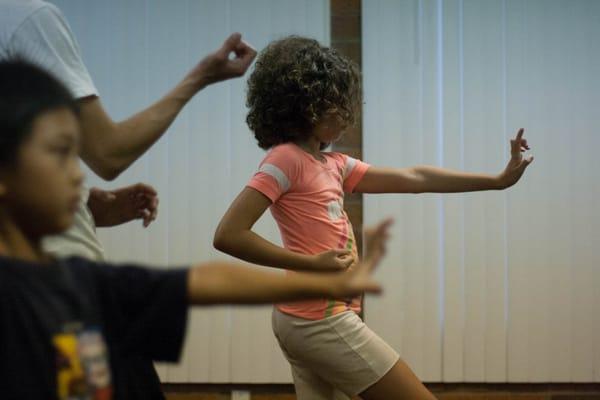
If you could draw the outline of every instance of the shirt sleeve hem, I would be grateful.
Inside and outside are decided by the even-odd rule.
[[[261,184],[257,182],[251,182],[246,185],[246,186],[255,190],[256,190],[267,197],[273,204],[278,199],[279,195],[277,191],[270,188],[267,185]]]
[[[344,188],[345,192],[349,193],[353,193],[355,188],[362,179],[370,166],[369,164],[362,162],[357,162],[357,164],[349,177],[345,180],[344,184]]]

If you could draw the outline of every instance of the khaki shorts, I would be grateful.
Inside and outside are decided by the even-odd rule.
[[[272,316],[273,330],[283,352],[291,365],[296,393],[298,400],[319,400],[346,399],[359,394],[380,380],[395,364],[399,359],[398,353],[366,326],[360,318],[352,311],[345,312],[320,320],[308,320],[292,316],[275,309]]]

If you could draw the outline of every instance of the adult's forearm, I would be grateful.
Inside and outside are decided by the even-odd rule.
[[[125,170],[140,157],[164,134],[187,103],[199,90],[199,85],[184,80],[170,92],[151,106],[123,121],[115,124],[115,129],[112,133],[112,140],[107,143],[108,147],[105,151],[106,156],[116,176]]]

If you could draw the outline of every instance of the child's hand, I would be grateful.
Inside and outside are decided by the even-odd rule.
[[[526,139],[523,138],[523,127],[518,132],[516,138],[511,141],[511,158],[506,168],[499,176],[500,187],[503,189],[507,188],[515,184],[522,176],[525,170],[534,159],[531,155],[525,158],[523,157],[522,153],[530,149]]]
[[[332,294],[332,298],[345,298],[357,296],[365,292],[376,293],[380,293],[381,289],[380,285],[372,279],[372,272],[384,256],[386,244],[389,238],[389,228],[392,223],[392,219],[387,219],[373,228],[365,230],[366,255],[365,260],[354,265],[350,271],[339,274],[339,285],[333,285]]]
[[[354,262],[354,258],[349,250],[332,249],[315,255],[313,264],[314,268],[314,272],[327,271],[338,271],[345,270]]]
[[[364,233],[365,251],[364,263],[369,264],[372,269],[378,265],[381,259],[385,254],[387,242],[389,238],[389,228],[393,223],[393,219],[388,218],[374,227],[365,229]]]

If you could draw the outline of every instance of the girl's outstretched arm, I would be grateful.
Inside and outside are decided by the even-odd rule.
[[[222,219],[216,231],[213,242],[214,247],[221,251],[246,261],[257,264],[279,268],[301,271],[337,271],[346,269],[354,260],[350,255],[350,251],[334,249],[315,255],[309,255],[292,252],[268,241],[252,231],[253,226],[271,204],[271,200],[261,193],[254,189],[246,187],[234,201]]]
[[[466,192],[489,190],[502,190],[514,185],[521,177],[527,167],[533,160],[532,156],[523,159],[522,151],[531,150],[523,136],[523,129],[520,129],[515,138],[511,142],[511,159],[503,172],[497,175],[493,175],[469,173],[431,166],[418,166],[401,169],[370,167],[355,188],[355,192],[370,193],[424,193],[428,192],[441,193]]]

